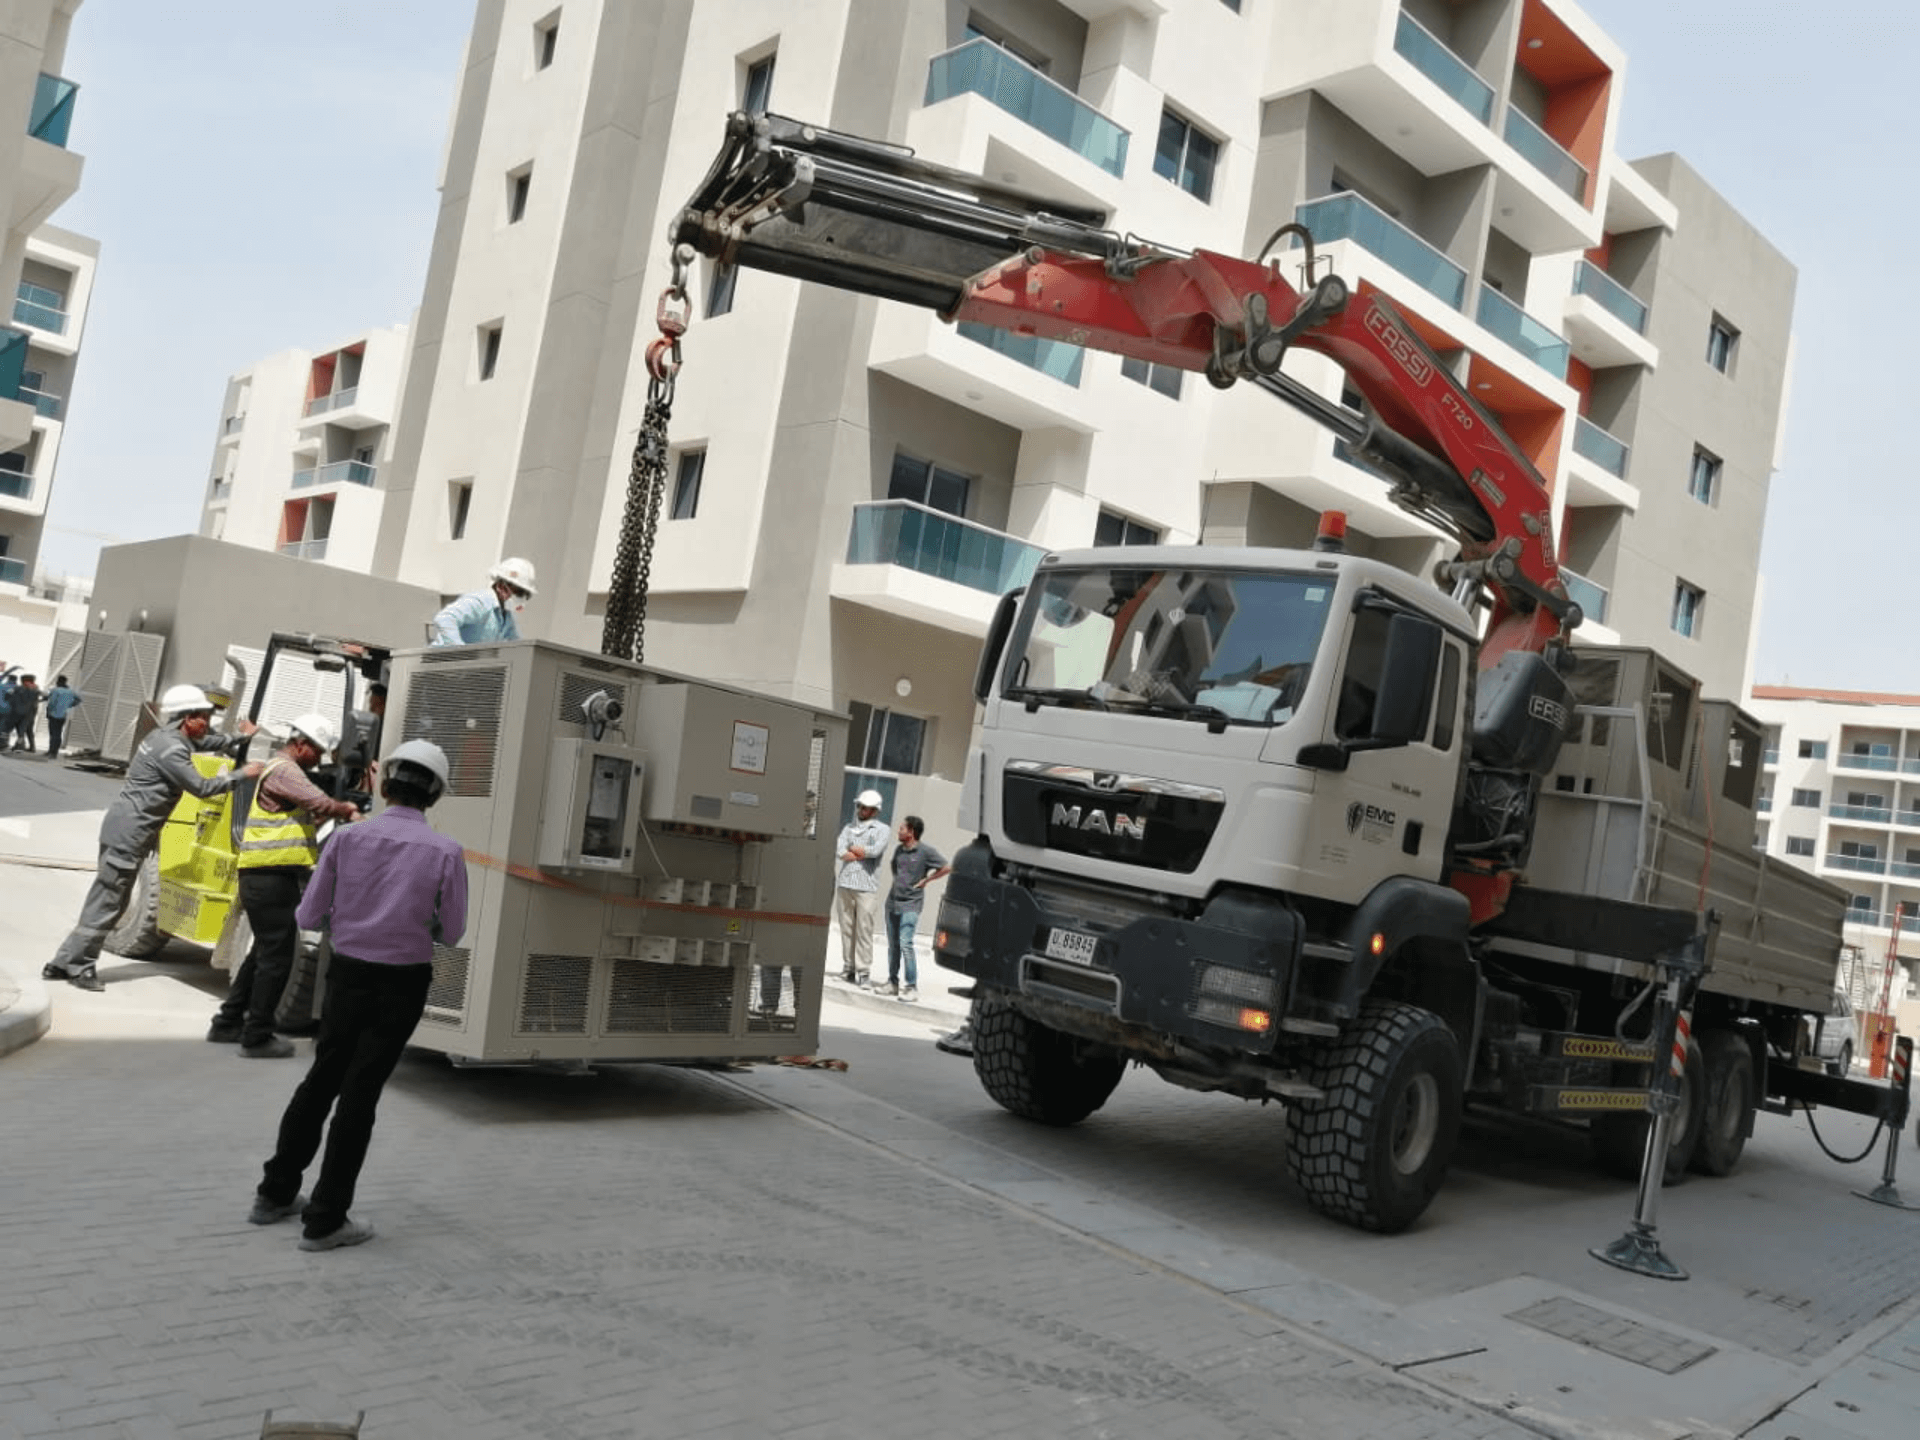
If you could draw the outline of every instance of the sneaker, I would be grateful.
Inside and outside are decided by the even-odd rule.
[[[297,1243],[301,1251],[318,1252],[362,1244],[374,1238],[375,1232],[372,1225],[348,1219],[338,1229],[321,1236],[305,1236]]]
[[[42,980],[64,980],[68,978],[68,973],[66,969],[56,962],[49,961],[43,968],[41,975]]]
[[[247,1219],[254,1225],[267,1225],[289,1218],[304,1209],[307,1203],[307,1196],[301,1193],[285,1205],[275,1204],[257,1193]]]
[[[223,1044],[238,1044],[242,1037],[241,1026],[236,1023],[225,1022],[216,1018],[211,1024],[205,1038],[208,1042]]]
[[[899,992],[899,998],[904,1002],[917,1002],[918,998],[917,986],[908,985]]]
[[[965,1057],[973,1055],[973,1037],[970,1021],[953,1033],[939,1038],[934,1042],[937,1049],[943,1052]]]
[[[295,1053],[295,1047],[290,1041],[271,1035],[264,1040],[254,1044],[241,1043],[238,1053],[245,1058],[268,1059],[292,1057]]]
[[[90,963],[66,975],[68,983],[80,989],[92,992],[102,992],[106,988],[104,982],[97,975],[95,966]]]
[[[856,984],[860,983],[860,979],[854,970],[849,969],[842,971],[840,977],[845,983],[852,984]]]
[[[896,982],[888,981],[886,982],[877,982],[871,986],[871,992],[877,996],[893,997],[898,995],[899,989]]]

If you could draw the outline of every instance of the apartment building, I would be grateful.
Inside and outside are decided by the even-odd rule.
[[[98,249],[94,242],[50,226],[47,221],[78,189],[83,159],[71,149],[78,87],[61,73],[72,20],[81,0],[0,0],[0,96],[8,97],[0,114],[0,133],[19,136],[17,144],[0,139],[0,293],[16,294],[11,324],[0,328],[0,656],[17,659],[47,652],[56,603],[32,593],[44,522]]]
[[[199,534],[363,572],[369,569],[384,499],[379,478],[390,457],[395,416],[409,352],[407,325],[362,332],[324,349],[282,351],[229,378],[223,395]]]
[[[1565,559],[1596,637],[1655,645],[1721,695],[1742,691],[1759,539],[1786,373],[1794,271],[1676,156],[1626,163],[1614,152],[1626,57],[1580,10],[1560,0],[744,0],[628,7],[582,0],[481,0],[447,149],[442,208],[401,413],[374,568],[449,593],[469,588],[500,553],[528,554],[542,569],[533,632],[595,647],[647,384],[642,358],[668,271],[666,226],[718,151],[726,111],[759,108],[910,146],[923,157],[1109,212],[1114,228],[1171,244],[1253,255],[1290,220],[1313,231],[1318,265],[1382,288],[1550,481]],[[672,420],[669,488],[653,560],[645,656],[652,663],[843,707],[853,716],[846,787],[872,783],[941,830],[949,824],[973,715],[968,681],[995,599],[1052,548],[1157,541],[1296,546],[1324,508],[1348,511],[1351,547],[1421,571],[1445,546],[1318,428],[1249,387],[1218,393],[1193,374],[942,322],[927,312],[701,262]],[[1302,354],[1288,369],[1334,400],[1346,389],[1332,364]],[[1279,254],[1304,280],[1304,250]]]

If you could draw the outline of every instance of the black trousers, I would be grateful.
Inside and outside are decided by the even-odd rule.
[[[335,952],[332,956],[321,1025],[312,1066],[291,1099],[281,1119],[275,1153],[266,1163],[257,1194],[275,1205],[288,1205],[298,1194],[302,1176],[320,1150],[324,1126],[326,1147],[319,1176],[303,1214],[304,1235],[315,1238],[333,1233],[346,1221],[369,1145],[381,1093],[424,1010],[432,976],[431,964],[397,965],[368,963]]]
[[[288,980],[300,940],[295,912],[311,872],[307,867],[271,867],[239,870],[238,895],[252,930],[252,942],[245,957],[232,976],[229,992],[214,1021],[221,1026],[239,1025],[242,1045],[256,1045],[272,1037],[275,1012]]]
[[[47,753],[51,758],[60,752],[66,721],[64,717],[55,717],[48,715],[47,720],[48,736]]]

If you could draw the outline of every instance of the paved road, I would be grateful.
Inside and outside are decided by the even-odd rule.
[[[1185,1093],[1135,1073],[1092,1122],[1058,1133],[1017,1123],[983,1102],[967,1066],[930,1048],[942,1017],[873,1001],[832,1005],[821,1050],[849,1061],[846,1073],[768,1067],[723,1074],[648,1067],[583,1078],[451,1070],[433,1056],[409,1056],[388,1093],[358,1208],[382,1233],[362,1250],[303,1256],[290,1228],[246,1225],[247,1197],[298,1064],[244,1061],[199,1039],[221,979],[186,951],[157,964],[114,963],[104,996],[53,987],[48,1035],[0,1064],[0,1436],[223,1437],[257,1434],[262,1412],[340,1419],[364,1408],[375,1437],[847,1436],[914,1431],[943,1435],[1248,1436],[1799,1435],[1803,1440],[1900,1434],[1920,1413],[1912,1217],[1848,1198],[1849,1173],[1815,1162],[1797,1122],[1769,1119],[1743,1176],[1667,1192],[1665,1238],[1698,1278],[1679,1287],[1618,1276],[1583,1255],[1624,1228],[1629,1189],[1594,1178],[1559,1133],[1476,1128],[1450,1189],[1413,1234],[1367,1238],[1312,1218],[1284,1183],[1278,1110]],[[0,764],[0,855],[85,858],[104,788],[97,779],[26,773]],[[45,992],[29,974],[77,910],[85,873],[0,863],[12,940],[0,962],[30,1005]]]

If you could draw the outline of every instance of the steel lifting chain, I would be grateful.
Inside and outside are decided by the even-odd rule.
[[[651,561],[667,479],[668,431],[676,377],[682,362],[680,339],[687,327],[689,311],[686,282],[693,251],[683,244],[674,249],[671,282],[661,295],[655,312],[659,336],[647,347],[648,396],[630,467],[628,487],[608,593],[601,645],[603,655],[638,662],[644,659],[644,635]]]

